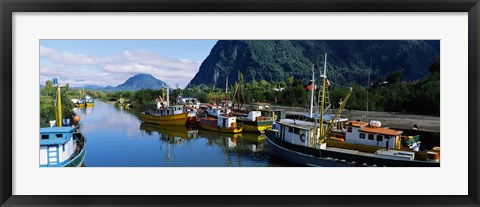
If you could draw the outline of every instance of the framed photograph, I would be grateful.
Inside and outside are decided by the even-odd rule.
[[[461,1],[448,0],[399,2],[395,1],[258,1],[254,2],[226,1],[91,1],[55,2],[41,1],[4,1],[0,2],[2,22],[0,62],[2,66],[0,144],[0,202],[2,206],[37,205],[132,205],[186,206],[211,205],[254,206],[267,205],[308,206],[355,205],[448,206],[479,206],[478,126],[479,0]]]

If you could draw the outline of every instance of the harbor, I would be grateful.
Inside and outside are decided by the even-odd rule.
[[[164,167],[170,166],[187,167],[199,166],[208,167],[243,167],[289,166],[293,164],[270,157],[266,145],[266,139],[255,133],[245,133],[234,135],[214,132],[196,127],[178,126],[162,126],[144,123],[138,118],[136,112],[95,100],[95,108],[75,108],[75,113],[83,118],[79,122],[81,131],[88,139],[88,153],[83,164],[87,167]]]
[[[158,68],[148,68],[151,73],[124,72],[108,69],[101,73],[113,76],[101,80],[91,75],[85,80],[78,79],[76,75],[63,72],[65,66],[56,66],[56,78],[46,80],[40,91],[40,167],[291,167],[304,166],[327,167],[440,167],[441,159],[440,134],[439,79],[440,57],[434,52],[439,45],[432,41],[220,41],[215,44],[210,54],[200,66],[191,65],[189,61],[168,59],[172,64],[159,64],[163,67],[177,67],[177,73],[186,67],[199,68],[196,74],[178,74]],[[263,48],[262,50],[283,48],[286,44],[293,48],[311,49],[309,44],[317,44],[335,49],[337,43],[355,44],[359,47],[376,50],[376,54],[382,54],[381,47],[370,48],[369,44],[400,47],[425,47],[433,51],[414,66],[424,70],[420,75],[409,69],[391,69],[392,65],[384,64],[390,60],[382,55],[381,61],[367,67],[367,57],[352,68],[346,67],[338,53],[303,54],[303,59],[276,59],[276,61],[293,61],[301,65],[299,69],[292,70],[291,62],[278,65],[291,74],[287,77],[272,73],[259,73],[262,77],[257,81],[251,65],[247,69],[229,64],[237,59],[225,59],[224,53],[243,45]],[[166,59],[140,51],[126,51],[123,55],[138,55],[139,60],[150,58],[145,64],[155,64]],[[266,65],[255,65],[266,70],[272,70],[272,59],[259,55]],[[89,85],[84,83],[96,81],[112,81],[116,86]],[[300,55],[284,49],[267,55]],[[402,57],[392,63],[414,67]],[[238,64],[249,64],[260,59],[252,59]],[[224,47],[231,48],[223,53],[217,53]],[[70,81],[83,86],[70,87]],[[212,58],[220,58],[216,64],[212,65]],[[357,52],[348,47],[342,49]]]

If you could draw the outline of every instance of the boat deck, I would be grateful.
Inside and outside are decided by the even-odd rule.
[[[344,153],[359,155],[372,157],[375,155],[371,153],[361,152],[357,150],[346,149],[331,147],[326,148],[325,150],[337,152]]]

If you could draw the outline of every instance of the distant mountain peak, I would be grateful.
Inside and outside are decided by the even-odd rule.
[[[112,89],[113,91],[126,90],[132,90],[134,91],[144,89],[161,89],[162,87],[163,86],[168,87],[167,83],[163,81],[156,78],[150,74],[143,73],[139,73],[129,78],[123,83],[117,86]]]

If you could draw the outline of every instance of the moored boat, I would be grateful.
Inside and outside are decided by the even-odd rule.
[[[182,126],[186,124],[187,120],[188,113],[183,111],[183,106],[178,105],[176,106],[169,106],[165,108],[162,108],[156,111],[148,111],[142,112],[139,114],[139,118],[143,121],[149,123],[164,125],[177,125]]]
[[[401,150],[402,131],[381,127],[381,122],[373,121],[369,123],[365,122],[355,121],[346,122],[346,131],[345,137],[341,142],[337,138],[328,140],[334,124],[340,127],[339,122],[331,121],[325,125],[324,114],[324,96],[322,96],[322,102],[321,112],[317,123],[317,116],[310,116],[314,118],[314,122],[288,119],[284,119],[277,121],[272,130],[266,130],[269,152],[273,155],[297,164],[309,166],[382,166],[405,167],[436,167],[440,166],[439,157],[439,153],[430,151],[426,152],[416,152],[417,146],[410,150]],[[331,120],[337,120],[341,111],[347,102],[352,92],[352,87],[341,103],[339,108]],[[325,61],[322,90],[324,95],[326,81],[326,61]],[[311,87],[314,88],[314,79],[312,78]],[[313,98],[311,98],[311,105],[313,105]]]
[[[39,141],[40,145],[39,162],[39,167],[78,167],[82,165],[86,154],[86,139],[75,125],[70,126],[70,119],[62,119],[62,106],[60,85],[57,78],[52,81],[57,84],[57,97],[55,109],[56,120],[50,121],[50,127],[42,127],[39,131]],[[78,123],[79,117],[75,116],[73,120]]]
[[[219,117],[222,114],[230,114],[231,112],[232,111],[228,108],[222,107],[223,106],[212,105],[208,105],[208,108],[206,110],[207,116],[215,118]]]
[[[243,130],[246,132],[262,132],[268,129],[271,129],[273,122],[273,118],[269,118],[262,116],[260,111],[250,111],[247,116],[248,117],[239,117],[238,116],[237,121],[242,124]]]
[[[94,107],[94,102],[91,97],[92,96],[87,95],[84,97],[85,103],[85,107]]]
[[[169,90],[167,87],[167,98],[166,100],[163,98],[164,94],[162,91],[162,97],[155,98],[156,104],[156,110],[151,110],[140,112],[139,116],[140,120],[144,121],[144,122],[162,125],[169,125],[182,126],[186,124],[188,115],[188,112],[185,111],[183,105],[179,105],[169,106]]]
[[[84,160],[86,153],[86,139],[80,131],[79,131],[77,126],[73,127],[69,126],[63,127],[56,127],[40,128],[40,167],[77,167],[81,166]]]
[[[240,133],[244,130],[241,126],[237,125],[236,118],[235,116],[223,115],[221,115],[216,118],[208,117],[204,118],[200,118],[199,123],[198,123],[201,128],[213,131],[221,132],[226,133]]]

